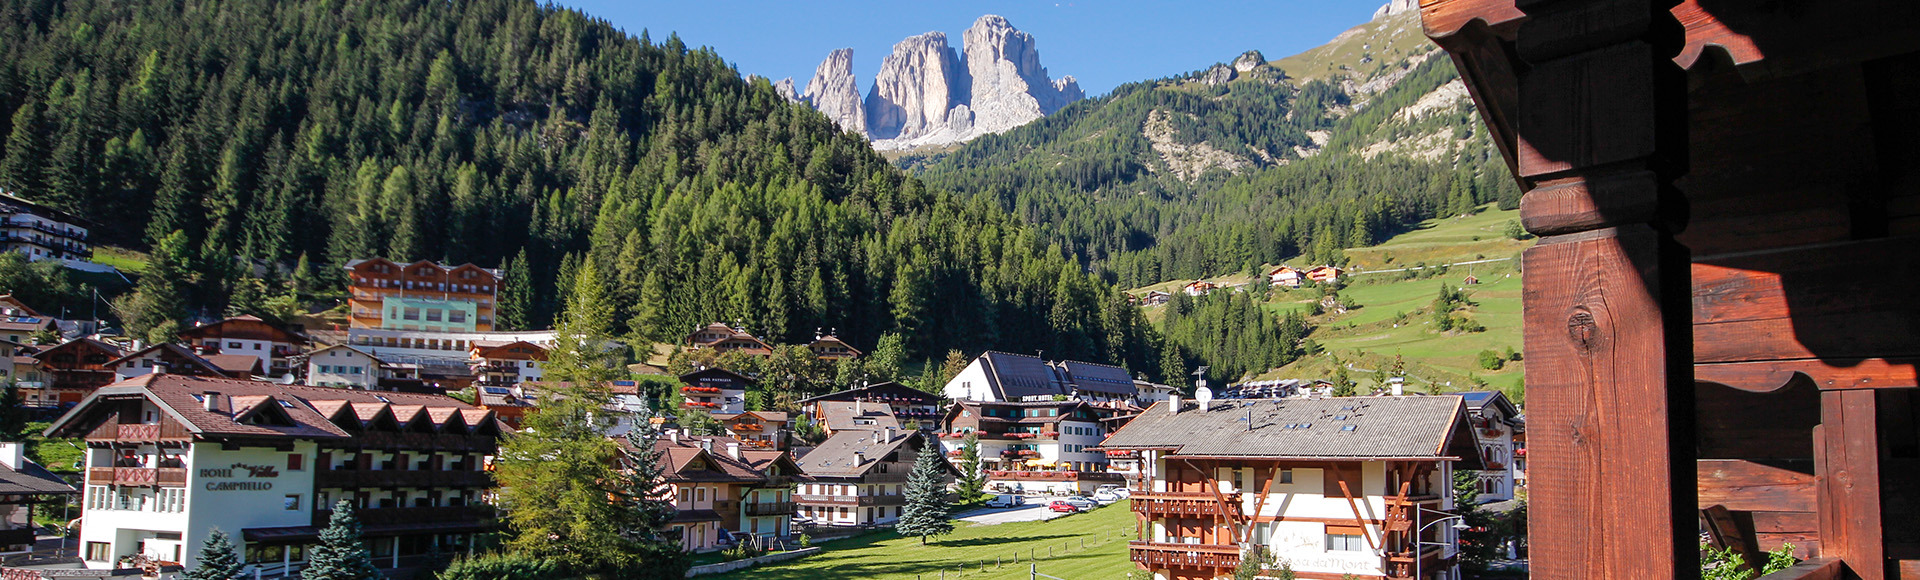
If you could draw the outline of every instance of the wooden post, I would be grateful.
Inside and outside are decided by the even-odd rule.
[[[1523,257],[1531,480],[1530,539],[1535,577],[1556,579],[1687,578],[1699,575],[1696,531],[1689,252],[1672,237],[1685,223],[1683,201],[1672,182],[1687,170],[1685,75],[1670,59],[1684,44],[1684,32],[1668,12],[1677,0],[1422,0],[1426,32],[1452,54],[1523,189],[1522,223],[1542,240]]]
[[[1841,390],[1821,392],[1822,424],[1815,429],[1816,489],[1819,510],[1820,557],[1844,559],[1846,568],[1862,580],[1881,580],[1888,577],[1882,523],[1878,396],[1883,394],[1872,390]]]

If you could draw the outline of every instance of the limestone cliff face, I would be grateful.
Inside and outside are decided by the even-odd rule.
[[[948,44],[946,34],[939,32],[930,32],[909,38],[895,45],[892,53],[884,59],[865,104],[870,138],[875,140],[919,138],[948,128],[949,111],[965,103],[959,98],[967,95],[968,76],[964,63]]]
[[[793,79],[789,77],[773,83],[774,91],[789,102],[797,102],[801,101],[800,95],[796,92]]]
[[[852,49],[836,49],[818,66],[801,99],[825,114],[845,130],[866,134],[865,112],[861,102],[855,75],[852,71]]]
[[[1373,16],[1375,20],[1385,17],[1408,12],[1413,12],[1419,10],[1419,4],[1418,0],[1390,0],[1387,4],[1377,9]]]
[[[819,66],[802,99],[850,130],[861,130],[881,149],[901,149],[966,141],[983,134],[1003,132],[1056,111],[1086,95],[1071,75],[1052,80],[1040,62],[1033,36],[1015,29],[1004,17],[989,15],[981,17],[963,34],[964,52],[954,50],[944,33],[930,32],[902,40],[885,59],[863,103],[855,89],[850,50],[835,51]]]

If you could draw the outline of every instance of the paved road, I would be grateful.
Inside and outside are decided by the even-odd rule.
[[[1045,506],[1054,498],[1042,496],[1027,497],[1028,505],[1012,508],[987,508],[963,512],[955,515],[956,519],[983,525],[1016,522],[1047,520],[1067,515],[1065,512],[1054,512]]]

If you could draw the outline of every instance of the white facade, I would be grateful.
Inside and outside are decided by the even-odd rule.
[[[987,402],[998,402],[999,400],[992,389],[985,363],[982,358],[977,357],[943,387],[943,394],[947,399],[960,400],[964,399]]]
[[[468,363],[474,342],[490,342],[505,343],[524,341],[551,349],[557,343],[557,334],[554,330],[534,331],[481,332],[432,332],[426,331],[364,328],[349,328],[348,344],[389,362],[417,362],[409,359],[437,359],[464,366]]]
[[[1516,480],[1514,433],[1514,427],[1503,422],[1502,413],[1490,406],[1480,412],[1484,415],[1472,419],[1471,425],[1485,465],[1488,469],[1478,472],[1479,495],[1477,499],[1482,502],[1513,500]]]
[[[198,340],[196,344],[212,348],[215,353],[226,355],[240,355],[253,356],[259,360],[260,367],[271,374],[273,367],[272,360],[276,347],[282,352],[293,353],[298,352],[297,346],[291,343],[239,338],[206,338]]]
[[[153,350],[141,356],[125,360],[115,366],[114,371],[118,380],[123,380],[152,373],[163,362],[159,354],[161,350]]]
[[[256,446],[224,451],[219,444],[194,443],[178,458],[187,478],[185,487],[86,485],[79,551],[89,569],[107,569],[123,556],[144,555],[191,565],[208,533],[217,528],[235,537],[236,545],[242,529],[309,525],[314,501],[313,476],[309,471],[317,447],[312,441],[296,441],[291,452]],[[113,467],[118,459],[110,449],[88,449],[86,464],[91,467]],[[134,459],[142,467],[168,466],[150,445],[139,448]],[[148,402],[148,411],[158,412]],[[301,470],[289,469],[297,463]]]
[[[376,388],[380,377],[381,361],[365,353],[349,348],[337,346],[311,352],[308,357],[306,379],[307,385],[362,389],[366,390]]]

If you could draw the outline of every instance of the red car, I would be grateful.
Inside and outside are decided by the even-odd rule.
[[[1058,512],[1080,512],[1081,508],[1070,503],[1057,500],[1049,503],[1048,507],[1051,511]]]

